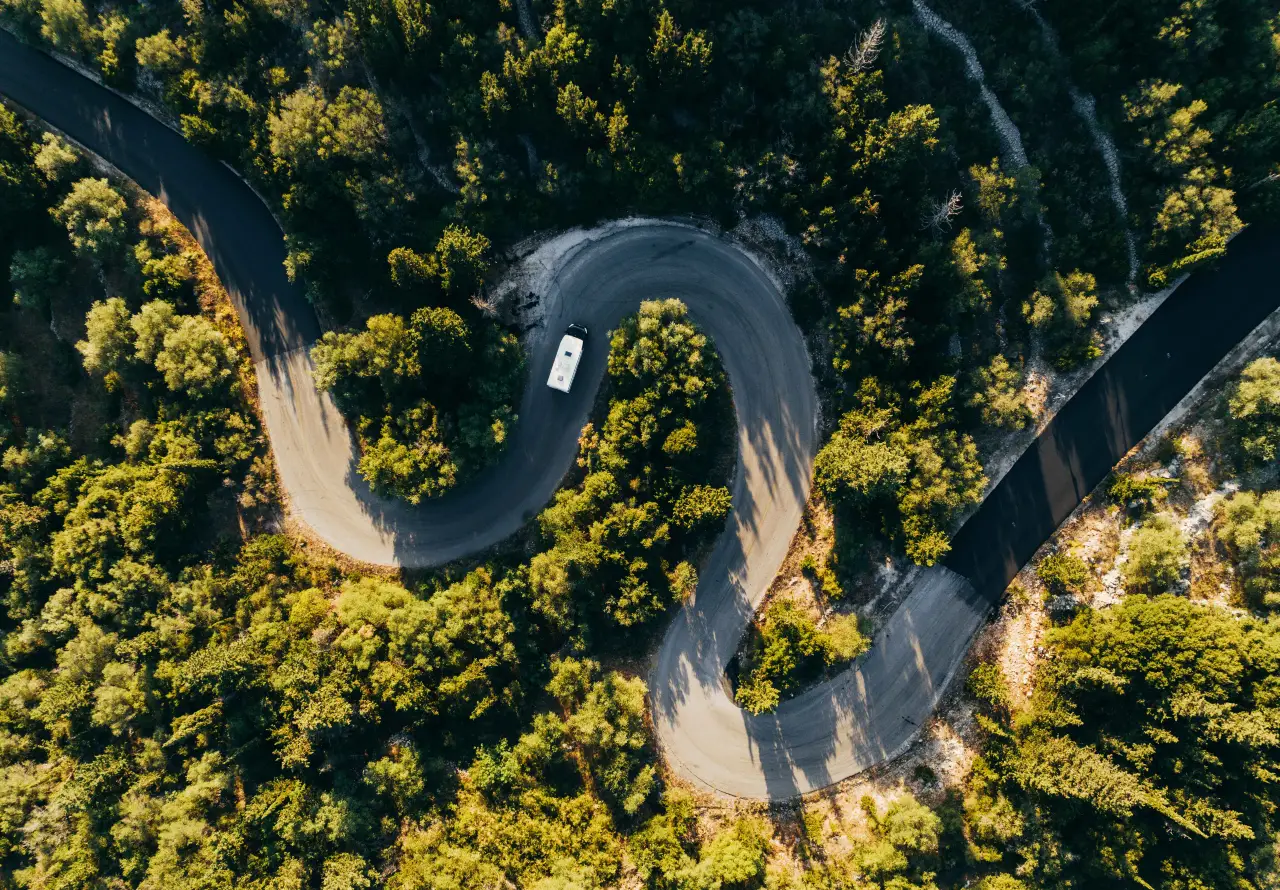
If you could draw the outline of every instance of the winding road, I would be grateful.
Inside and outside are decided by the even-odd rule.
[[[804,343],[777,288],[755,259],[728,241],[687,226],[663,221],[597,230],[553,272],[546,331],[557,333],[571,320],[593,328],[575,392],[565,397],[542,386],[552,358],[548,345],[534,343],[519,424],[506,457],[477,483],[416,509],[374,497],[356,473],[354,443],[334,404],[313,386],[308,347],[321,333],[313,308],[283,274],[284,238],[267,208],[237,176],[120,96],[0,31],[0,93],[103,157],[169,206],[209,254],[241,317],[258,377],[263,417],[292,513],[334,547],[364,562],[403,566],[436,565],[480,550],[516,532],[551,496],[574,459],[577,438],[605,369],[606,331],[647,297],[678,296],[717,344],[733,388],[740,440],[733,512],[702,572],[696,596],[673,619],[650,678],[654,722],[664,752],[677,773],[721,794],[780,800],[824,787],[891,757],[917,735],[1011,577],[1120,457],[1165,415],[1223,355],[1279,304],[1280,233],[1253,228],[1237,238],[1221,268],[1184,283],[1064,408],[958,533],[947,566],[928,570],[856,668],[761,717],[749,717],[732,703],[723,672],[748,621],[778,571],[807,501],[816,436],[817,402]]]

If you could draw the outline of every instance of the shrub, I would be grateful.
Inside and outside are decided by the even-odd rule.
[[[1265,357],[1254,361],[1244,368],[1238,381],[1230,388],[1227,399],[1228,417],[1228,433],[1245,467],[1251,467],[1274,461],[1280,448],[1280,361],[1272,357]]]
[[[1271,491],[1260,495],[1253,492],[1238,492],[1219,505],[1220,536],[1234,565],[1246,602],[1255,607],[1273,608],[1280,605],[1280,536],[1280,491]]]
[[[1036,569],[1037,576],[1050,592],[1056,595],[1082,592],[1089,578],[1089,567],[1076,556],[1065,553],[1054,553],[1043,558]]]
[[[732,504],[732,500],[729,490],[723,487],[703,485],[694,485],[685,489],[675,503],[673,513],[674,522],[683,528],[691,529],[715,523],[724,519],[728,514]]]
[[[1155,508],[1159,502],[1163,500],[1167,493],[1167,487],[1172,481],[1149,476],[1140,478],[1128,473],[1115,473],[1108,487],[1107,493],[1108,500],[1121,507],[1142,513]]]
[[[1003,676],[997,664],[983,662],[976,666],[967,679],[965,690],[988,710],[1000,713],[1007,712],[1009,705],[1009,692]]]
[[[824,650],[824,658],[829,665],[850,661],[867,650],[871,641],[863,633],[857,616],[852,614],[840,614],[830,617],[819,635],[820,643]]]
[[[819,676],[824,668],[852,660],[868,648],[869,640],[863,635],[856,615],[834,615],[821,630],[808,614],[790,599],[776,599],[765,609],[744,659],[744,669],[737,692],[737,703],[755,714],[775,709],[785,693],[796,691],[808,681]]]
[[[1130,544],[1128,560],[1124,566],[1123,573],[1126,587],[1134,592],[1153,593],[1168,590],[1179,578],[1187,556],[1187,547],[1181,531],[1170,519],[1157,515],[1136,531]]]

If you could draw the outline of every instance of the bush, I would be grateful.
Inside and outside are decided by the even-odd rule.
[[[841,663],[851,661],[869,648],[870,640],[863,632],[858,616],[853,614],[838,614],[830,617],[819,634],[824,651],[824,658],[828,664],[833,666]]]
[[[732,500],[729,490],[723,487],[703,485],[694,485],[684,489],[674,506],[672,517],[676,524],[688,530],[721,522],[728,514],[732,505]]]
[[[1167,496],[1167,487],[1172,481],[1149,476],[1140,478],[1128,473],[1114,473],[1107,490],[1107,496],[1110,501],[1120,507],[1142,513],[1153,509]]]
[[[825,668],[851,661],[868,648],[870,641],[862,632],[856,615],[834,615],[821,630],[808,614],[790,599],[775,599],[764,611],[747,644],[736,697],[742,707],[756,714],[773,710],[787,693],[798,691],[808,682],[819,677]]]
[[[1026,403],[1026,394],[1021,387],[1022,381],[1022,370],[1011,365],[1004,355],[997,354],[987,367],[979,370],[974,381],[975,390],[967,404],[979,410],[982,424],[1011,430],[1024,428],[1032,419],[1032,414]]]
[[[1165,516],[1155,516],[1136,531],[1130,543],[1128,559],[1123,568],[1124,583],[1131,592],[1154,593],[1168,590],[1179,578],[1187,558],[1187,546],[1180,529]]]
[[[1230,387],[1227,398],[1228,418],[1228,434],[1244,466],[1255,467],[1275,460],[1280,448],[1280,362],[1271,356],[1252,361],[1241,373],[1239,380]]]
[[[1253,492],[1238,492],[1219,505],[1220,537],[1232,562],[1246,602],[1254,608],[1274,608],[1280,605],[1280,502],[1280,491],[1271,491],[1260,495]]]
[[[998,665],[985,662],[977,665],[969,675],[966,682],[966,689],[969,694],[988,709],[1000,713],[1008,712],[1009,705],[1009,692],[1002,673]]]
[[[1087,565],[1079,558],[1067,553],[1055,553],[1044,557],[1038,565],[1036,571],[1037,576],[1050,592],[1056,595],[1082,593],[1089,578],[1089,570]]]

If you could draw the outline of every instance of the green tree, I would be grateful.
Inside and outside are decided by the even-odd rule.
[[[364,89],[348,86],[342,88],[331,103],[317,85],[310,85],[291,94],[282,101],[278,112],[270,115],[267,121],[270,153],[279,165],[299,175],[310,176],[323,175],[327,164],[335,160],[369,164],[380,153],[387,138],[381,105],[375,95]]]
[[[762,614],[743,653],[736,699],[748,711],[758,714],[775,709],[784,697],[820,675],[823,668],[850,661],[869,647],[870,641],[861,633],[856,616],[833,616],[821,630],[810,616],[791,599],[780,598],[772,601]]]
[[[465,321],[453,310],[445,308],[423,308],[414,312],[410,324],[418,365],[423,372],[439,377],[446,381],[457,382],[468,376],[473,367],[471,332]]]
[[[73,54],[87,49],[92,43],[92,31],[87,10],[81,0],[40,0],[40,14],[42,23],[40,31],[42,37],[59,50]]]
[[[95,302],[89,310],[86,320],[86,339],[77,343],[76,347],[82,356],[85,370],[92,374],[102,376],[118,374],[134,350],[134,333],[130,324],[131,316],[123,299],[114,297],[105,301]]]
[[[641,879],[657,890],[672,890],[679,887],[681,879],[691,870],[695,861],[692,856],[697,825],[692,796],[688,792],[668,787],[663,795],[661,812],[651,817],[628,838],[628,849]]]
[[[425,258],[410,248],[398,247],[390,252],[387,259],[391,278],[394,284],[402,288],[423,288],[436,277],[437,268],[430,258]]]
[[[908,556],[919,564],[932,565],[949,550],[946,529],[960,511],[979,500],[986,481],[971,437],[958,433],[952,425],[952,395],[955,379],[944,376],[928,387],[917,385],[908,413],[894,395],[885,392],[874,378],[864,381],[857,394],[858,407],[842,416],[839,428],[815,458],[814,485],[825,496],[861,522],[880,522],[880,530],[903,543]]]
[[[157,357],[164,347],[165,338],[176,330],[180,323],[172,304],[157,300],[143,305],[138,313],[132,316],[129,323],[134,333],[134,344],[135,354],[138,359],[149,364],[154,363]]]
[[[1144,80],[1124,98],[1126,119],[1136,127],[1159,170],[1167,180],[1154,217],[1146,273],[1152,288],[1171,285],[1176,277],[1224,254],[1228,239],[1242,228],[1235,202],[1235,196],[1211,156],[1213,137],[1204,118],[1210,107],[1202,98],[1190,98],[1184,85],[1157,78]],[[1165,28],[1177,32],[1177,26]]]
[[[1113,476],[1107,490],[1108,499],[1113,503],[1129,511],[1141,514],[1154,510],[1167,497],[1170,480],[1150,475],[1140,477],[1129,473],[1117,472]]]
[[[1033,328],[1043,332],[1051,358],[1061,370],[1095,359],[1100,353],[1100,341],[1089,325],[1098,302],[1096,277],[1078,270],[1065,275],[1056,272],[1041,282],[1037,290],[1023,307],[1024,316]]]
[[[154,299],[167,299],[181,302],[187,294],[189,286],[195,277],[194,263],[191,256],[184,252],[163,253],[158,256],[153,254],[146,242],[140,242],[135,248],[135,256],[144,278],[143,285],[143,293]]]
[[[639,315],[625,320],[612,335],[609,365],[612,396],[601,430],[589,424],[580,437],[579,464],[587,473],[578,487],[560,492],[538,520],[546,547],[515,582],[533,611],[555,633],[567,632],[575,620],[606,616],[613,625],[638,626],[661,614],[665,608],[691,594],[698,580],[690,560],[710,541],[730,504],[727,490],[705,484],[716,451],[713,436],[692,448],[666,448],[674,432],[687,433],[696,412],[709,433],[727,428],[727,404],[716,399],[723,375],[709,341],[688,322],[685,307],[676,301],[646,301]],[[692,438],[696,442],[702,438],[694,426]]]
[[[42,189],[38,176],[32,166],[35,150],[28,130],[15,113],[6,108],[0,108],[0,204],[7,209],[0,224],[0,238],[6,239],[21,230],[30,212],[34,211],[39,201]]]
[[[9,279],[14,291],[14,303],[20,307],[44,315],[48,312],[53,300],[65,278],[65,264],[48,247],[38,247],[27,251],[14,251],[9,270]]]
[[[1187,546],[1181,531],[1173,522],[1163,515],[1157,515],[1136,530],[1130,542],[1127,560],[1122,568],[1126,587],[1133,591],[1153,593],[1167,590],[1179,579],[1187,558]]]
[[[437,412],[434,406],[424,402],[394,418],[388,417],[382,423],[378,438],[362,440],[362,455],[358,464],[359,472],[376,492],[394,495],[414,504],[443,493],[455,484],[458,476],[458,468],[441,436]]]
[[[684,884],[692,890],[747,890],[761,885],[765,872],[766,859],[769,848],[769,832],[765,823],[758,818],[742,817],[716,834],[700,848],[697,863],[689,871]]]
[[[672,517],[676,524],[685,528],[695,528],[705,525],[714,525],[724,519],[728,514],[732,504],[732,497],[726,488],[702,485],[695,485],[684,489],[674,504]]]
[[[1271,733],[1253,729],[1270,724],[1273,702],[1261,689],[1269,686],[1277,654],[1275,626],[1236,618],[1221,610],[1167,595],[1155,599],[1133,595],[1107,610],[1082,612],[1071,624],[1049,633],[1030,708],[1010,727],[992,736],[983,762],[975,766],[975,796],[968,809],[990,845],[981,856],[1002,871],[1017,869],[1028,883],[1091,886],[1141,882],[1165,890],[1186,886],[1226,887],[1248,878],[1250,853],[1270,843],[1271,788],[1252,779],[1258,768],[1269,769],[1276,752]],[[1190,774],[1183,766],[1192,761],[1200,766]]]
[[[351,414],[373,397],[367,381],[381,380],[384,388],[396,389],[401,379],[421,374],[414,334],[401,317],[390,315],[371,316],[366,322],[366,330],[356,333],[326,332],[320,341],[312,347],[311,356],[315,367],[314,375],[317,388],[333,393],[339,404]]]
[[[21,359],[17,354],[0,351],[0,443],[6,442],[12,433],[13,429],[9,419],[13,402],[20,391],[21,383]],[[8,472],[8,460],[6,456],[5,468]]]
[[[102,263],[118,251],[123,244],[126,232],[124,216],[127,208],[123,197],[104,179],[85,178],[75,183],[67,196],[53,212],[55,218],[66,226],[72,245],[80,255]]]
[[[367,578],[345,584],[337,604],[338,619],[346,631],[336,644],[352,658],[354,667],[368,678],[373,705],[408,715],[414,722],[439,715],[475,721],[497,708],[514,705],[519,667],[513,639],[514,625],[504,611],[487,572],[477,569],[460,582],[421,600],[398,585]]]
[[[82,166],[80,157],[68,144],[55,134],[45,133],[42,137],[41,146],[35,155],[35,165],[47,180],[52,183],[58,183],[66,179]]]
[[[987,367],[979,369],[974,382],[974,390],[968,401],[969,406],[979,409],[982,424],[1009,429],[1019,429],[1025,427],[1032,419],[1031,412],[1026,403],[1026,394],[1021,390],[1022,372],[1011,365],[1004,356],[997,354]]]
[[[430,263],[444,291],[454,297],[468,298],[479,292],[488,266],[489,241],[484,235],[460,226],[447,226],[440,238]]]
[[[512,407],[519,395],[524,367],[517,339],[480,320],[479,330],[453,309],[424,306],[408,319],[390,314],[370,316],[363,331],[347,333],[327,332],[311,351],[317,387],[332,392],[340,408],[355,420],[362,442],[361,474],[379,491],[419,503],[422,497],[437,496],[492,463],[503,451],[517,420]]]
[[[1254,360],[1244,368],[1238,380],[1229,387],[1227,397],[1228,431],[1247,467],[1267,464],[1275,460],[1280,450],[1280,362],[1271,356]]]
[[[582,762],[609,802],[620,815],[633,816],[647,804],[657,787],[658,776],[653,762],[654,751],[647,724],[646,686],[640,678],[626,678],[614,671],[601,676],[596,662],[561,659],[552,662],[552,676],[547,688],[568,715],[565,721],[566,739],[577,750]]]
[[[849,855],[832,863],[827,870],[827,876],[837,882],[837,886],[851,885],[859,876],[873,886],[899,888],[903,890],[932,890],[934,874],[938,861],[939,841],[942,825],[940,817],[907,793],[891,801],[884,813],[880,813],[871,798],[863,798],[862,806],[868,817],[872,835],[869,841],[856,844]]]
[[[153,34],[138,39],[135,45],[136,59],[139,65],[163,77],[176,73],[182,68],[186,61],[186,42],[182,36],[173,37],[167,27]]]
[[[1022,881],[1008,874],[986,876],[975,885],[975,890],[1029,890],[1028,886]]]
[[[66,514],[62,527],[51,538],[52,567],[61,575],[89,582],[101,582],[107,579],[109,568],[124,556],[141,557],[166,549],[191,517],[189,499],[202,475],[217,466],[210,461],[185,461],[179,464],[133,466],[117,465],[89,473],[82,485],[80,495]]]
[[[11,482],[20,490],[33,492],[39,489],[52,472],[72,462],[70,450],[65,440],[56,433],[28,430],[24,447],[12,446],[4,452],[2,465]],[[7,395],[10,388],[16,388],[16,381],[20,380],[21,368],[15,361],[13,354],[8,354],[4,361],[4,386]]]
[[[1244,491],[1235,493],[1218,506],[1219,533],[1230,557],[1245,601],[1254,607],[1273,608],[1280,605],[1280,499],[1280,490],[1260,493]]]
[[[223,334],[209,321],[201,316],[182,316],[171,330],[164,334],[163,345],[155,354],[154,367],[162,374],[169,389],[176,392],[184,392],[194,396],[208,396],[232,382],[236,360],[235,353]],[[137,348],[141,354],[143,344],[139,339]],[[144,326],[139,329],[151,332],[149,327]]]
[[[612,335],[608,371],[612,379],[625,382],[624,393],[652,393],[656,401],[664,407],[672,400],[693,408],[704,404],[720,381],[706,338],[688,318],[687,307],[678,300],[642,301],[639,313],[624,320]]]

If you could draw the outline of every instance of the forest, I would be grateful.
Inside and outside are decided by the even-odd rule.
[[[280,531],[278,492],[242,334],[208,261],[162,206],[13,111],[0,109],[0,888],[278,888],[438,890],[845,890],[849,888],[1268,888],[1277,878],[1276,546],[1280,506],[1265,479],[1280,446],[1280,365],[1252,364],[1222,401],[1229,459],[1253,482],[1223,506],[1220,537],[1241,589],[1234,613],[1175,593],[1180,539],[1157,515],[1137,528],[1121,603],[1064,620],[1047,635],[1032,700],[1015,704],[991,665],[978,664],[964,683],[982,726],[983,748],[964,784],[930,799],[863,800],[854,833],[750,807],[722,815],[665,772],[652,736],[640,663],[674,608],[696,588],[698,567],[732,507],[733,404],[717,354],[680,303],[657,293],[610,335],[607,377],[564,486],[514,542],[467,564],[416,574],[359,571]],[[1034,420],[1031,377],[1086,367],[1101,353],[1100,317],[1221,257],[1232,234],[1280,212],[1280,14],[1264,0],[931,3],[968,37],[1022,141],[1011,151],[958,52],[907,2],[622,0],[87,2],[83,0],[0,0],[0,23],[28,41],[79,60],[110,85],[150,103],[192,142],[237,168],[265,195],[286,229],[288,268],[329,329],[313,351],[318,380],[350,418],[362,448],[360,471],[380,493],[417,503],[465,482],[500,455],[514,425],[527,363],[492,294],[511,247],[530,235],[625,214],[680,215],[723,227],[768,215],[802,246],[810,270],[786,296],[814,354],[825,427],[813,487],[836,517],[836,546],[803,571],[837,600],[887,552],[924,565],[943,559],[956,520],[982,497],[993,444]],[[855,620],[821,626],[779,603],[761,615],[736,692],[743,707],[762,712],[869,645]],[[1121,474],[1105,495],[1126,510],[1160,505],[1160,484]],[[1086,93],[1117,150],[1118,186],[1074,104]],[[1046,586],[1065,593],[1083,585],[1081,566],[1065,553],[1037,565]]]
[[[979,495],[982,476],[967,434],[980,425],[1016,428],[1028,422],[1022,387],[1039,359],[1067,367],[1097,355],[1092,331],[1100,308],[1124,302],[1129,286],[1158,288],[1220,254],[1228,237],[1280,201],[1274,10],[1258,0],[1090,6],[1043,10],[1058,36],[1049,41],[1029,13],[1002,1],[940,6],[1004,67],[992,74],[1027,136],[1029,152],[1003,149],[954,49],[918,25],[907,2],[861,10],[822,0],[769,4],[505,1],[473,4],[250,2],[199,4],[3,0],[0,17],[20,35],[86,61],[108,83],[150,100],[192,141],[244,171],[275,204],[289,236],[289,268],[333,329],[316,356],[365,448],[361,471],[377,490],[412,501],[444,492],[495,459],[517,418],[519,352],[486,312],[485,278],[507,246],[534,232],[627,212],[696,215],[729,225],[744,215],[775,215],[804,246],[814,273],[791,297],[797,319],[813,337],[833,420],[845,414],[819,483],[844,513],[852,541],[873,534],[927,564],[944,554],[951,520]],[[1102,100],[1098,115],[1119,142],[1128,219],[1118,213],[1104,170],[1063,89],[1073,78]],[[489,368],[467,388],[443,373],[410,374],[422,336]],[[887,412],[906,453],[885,464],[867,436],[867,416]],[[393,357],[361,346],[379,338],[404,342]],[[1120,49],[1115,33],[1144,35]]]

